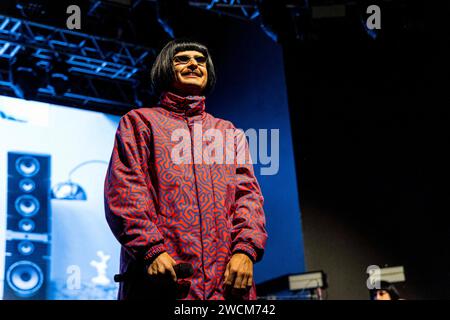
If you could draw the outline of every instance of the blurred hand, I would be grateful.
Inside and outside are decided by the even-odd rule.
[[[175,264],[176,266],[176,261],[166,252],[164,252],[157,257],[149,267],[147,271],[147,273],[151,276],[170,276],[173,280],[175,283],[177,280],[176,274],[173,267]]]

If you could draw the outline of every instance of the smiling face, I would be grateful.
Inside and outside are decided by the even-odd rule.
[[[176,94],[185,96],[188,95],[200,95],[206,87],[208,78],[207,63],[207,58],[201,53],[197,51],[182,51],[175,54],[173,61],[174,73],[174,81],[172,86]]]

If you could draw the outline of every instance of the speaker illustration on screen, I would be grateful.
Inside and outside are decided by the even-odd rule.
[[[47,299],[47,287],[49,287],[50,245],[50,165],[51,157],[48,155],[8,152],[7,210],[6,243],[4,286],[3,299],[16,300],[23,300],[27,299],[40,300]]]

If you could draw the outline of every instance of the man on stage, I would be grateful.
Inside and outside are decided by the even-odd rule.
[[[205,97],[213,88],[215,81],[214,65],[207,48],[199,43],[175,39],[165,46],[156,59],[151,72],[154,90],[160,98],[155,106],[133,110],[122,117],[116,134],[114,147],[105,182],[105,212],[110,228],[122,246],[120,271],[124,277],[119,289],[119,299],[146,299],[172,297],[169,292],[180,288],[174,266],[180,263],[186,263],[192,265],[193,275],[186,279],[190,284],[183,299],[221,300],[230,298],[256,299],[255,284],[253,280],[253,265],[262,258],[267,238],[262,194],[254,173],[245,136],[237,130],[231,122],[216,118],[205,111]],[[214,132],[215,138],[208,137],[204,132]],[[231,140],[225,136],[235,133],[236,139]]]

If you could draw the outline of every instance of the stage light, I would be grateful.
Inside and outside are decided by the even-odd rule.
[[[369,283],[374,284],[384,281],[391,283],[403,282],[406,280],[403,266],[402,266],[379,268],[376,266],[372,266],[375,268],[368,268],[369,279]]]
[[[308,272],[296,274],[289,274],[268,280],[262,283],[257,284],[257,291],[259,295],[259,299],[268,300],[275,300],[279,299],[284,300],[320,300],[324,299],[324,292],[326,294],[326,290],[328,286],[326,274],[322,271],[314,271],[312,272]]]
[[[310,272],[294,275],[290,275],[288,279],[289,283],[289,290],[293,291],[306,290],[311,290],[321,288],[326,288],[327,286],[326,274],[322,271],[317,271],[315,272]]]

